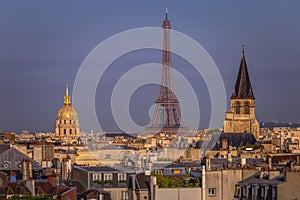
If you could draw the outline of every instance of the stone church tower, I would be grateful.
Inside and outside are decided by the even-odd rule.
[[[224,133],[253,133],[256,139],[258,138],[259,134],[259,123],[255,117],[255,97],[254,97],[248,72],[247,67],[244,50],[243,48],[241,61],[239,70],[236,82],[230,101],[230,110],[226,114],[224,124]]]

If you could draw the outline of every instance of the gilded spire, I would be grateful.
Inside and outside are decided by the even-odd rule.
[[[66,84],[66,92],[64,98],[64,105],[70,105],[71,104],[70,97],[68,93],[68,84]]]

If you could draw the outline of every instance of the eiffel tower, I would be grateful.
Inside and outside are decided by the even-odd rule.
[[[166,8],[165,19],[162,26],[163,30],[163,45],[162,58],[161,81],[158,96],[155,102],[155,107],[153,115],[151,117],[150,122],[145,128],[145,134],[158,135],[164,134],[167,137],[175,137],[177,133],[188,133],[188,128],[184,124],[181,115],[180,107],[178,99],[174,93],[174,89],[172,67],[172,62],[170,48],[170,34],[171,24],[168,18],[168,8]]]

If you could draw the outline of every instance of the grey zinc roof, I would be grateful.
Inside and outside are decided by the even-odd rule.
[[[108,166],[75,166],[73,167],[78,168],[84,170],[88,172],[98,172],[102,171],[109,172],[119,172],[119,170],[115,168]]]
[[[270,180],[269,180],[266,178],[259,178],[259,174],[256,174],[246,179],[239,182],[240,185],[275,185],[280,184],[284,182],[284,176],[285,175],[281,174],[278,176]]]
[[[40,169],[41,167],[41,165],[37,162],[31,158],[27,155],[23,153],[15,148],[13,148],[13,147],[9,149],[0,154],[0,164],[7,163],[9,164],[9,168],[3,168],[3,167],[1,164],[0,169],[6,170],[4,169],[17,170],[19,170],[20,169],[18,165],[16,165],[24,160],[29,160],[32,164],[32,168],[35,169]]]
[[[4,152],[10,148],[10,145],[6,144],[0,144],[0,155]]]

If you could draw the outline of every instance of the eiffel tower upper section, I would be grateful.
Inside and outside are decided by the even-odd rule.
[[[165,19],[162,26],[163,30],[163,44],[162,59],[161,80],[161,84],[159,88],[158,96],[155,102],[155,107],[154,112],[148,125],[145,129],[145,132],[156,133],[162,133],[170,136],[180,132],[187,132],[188,130],[183,123],[181,116],[179,101],[174,93],[174,88],[172,66],[172,61],[170,49],[170,34],[171,24],[168,18],[168,10],[166,7]]]

